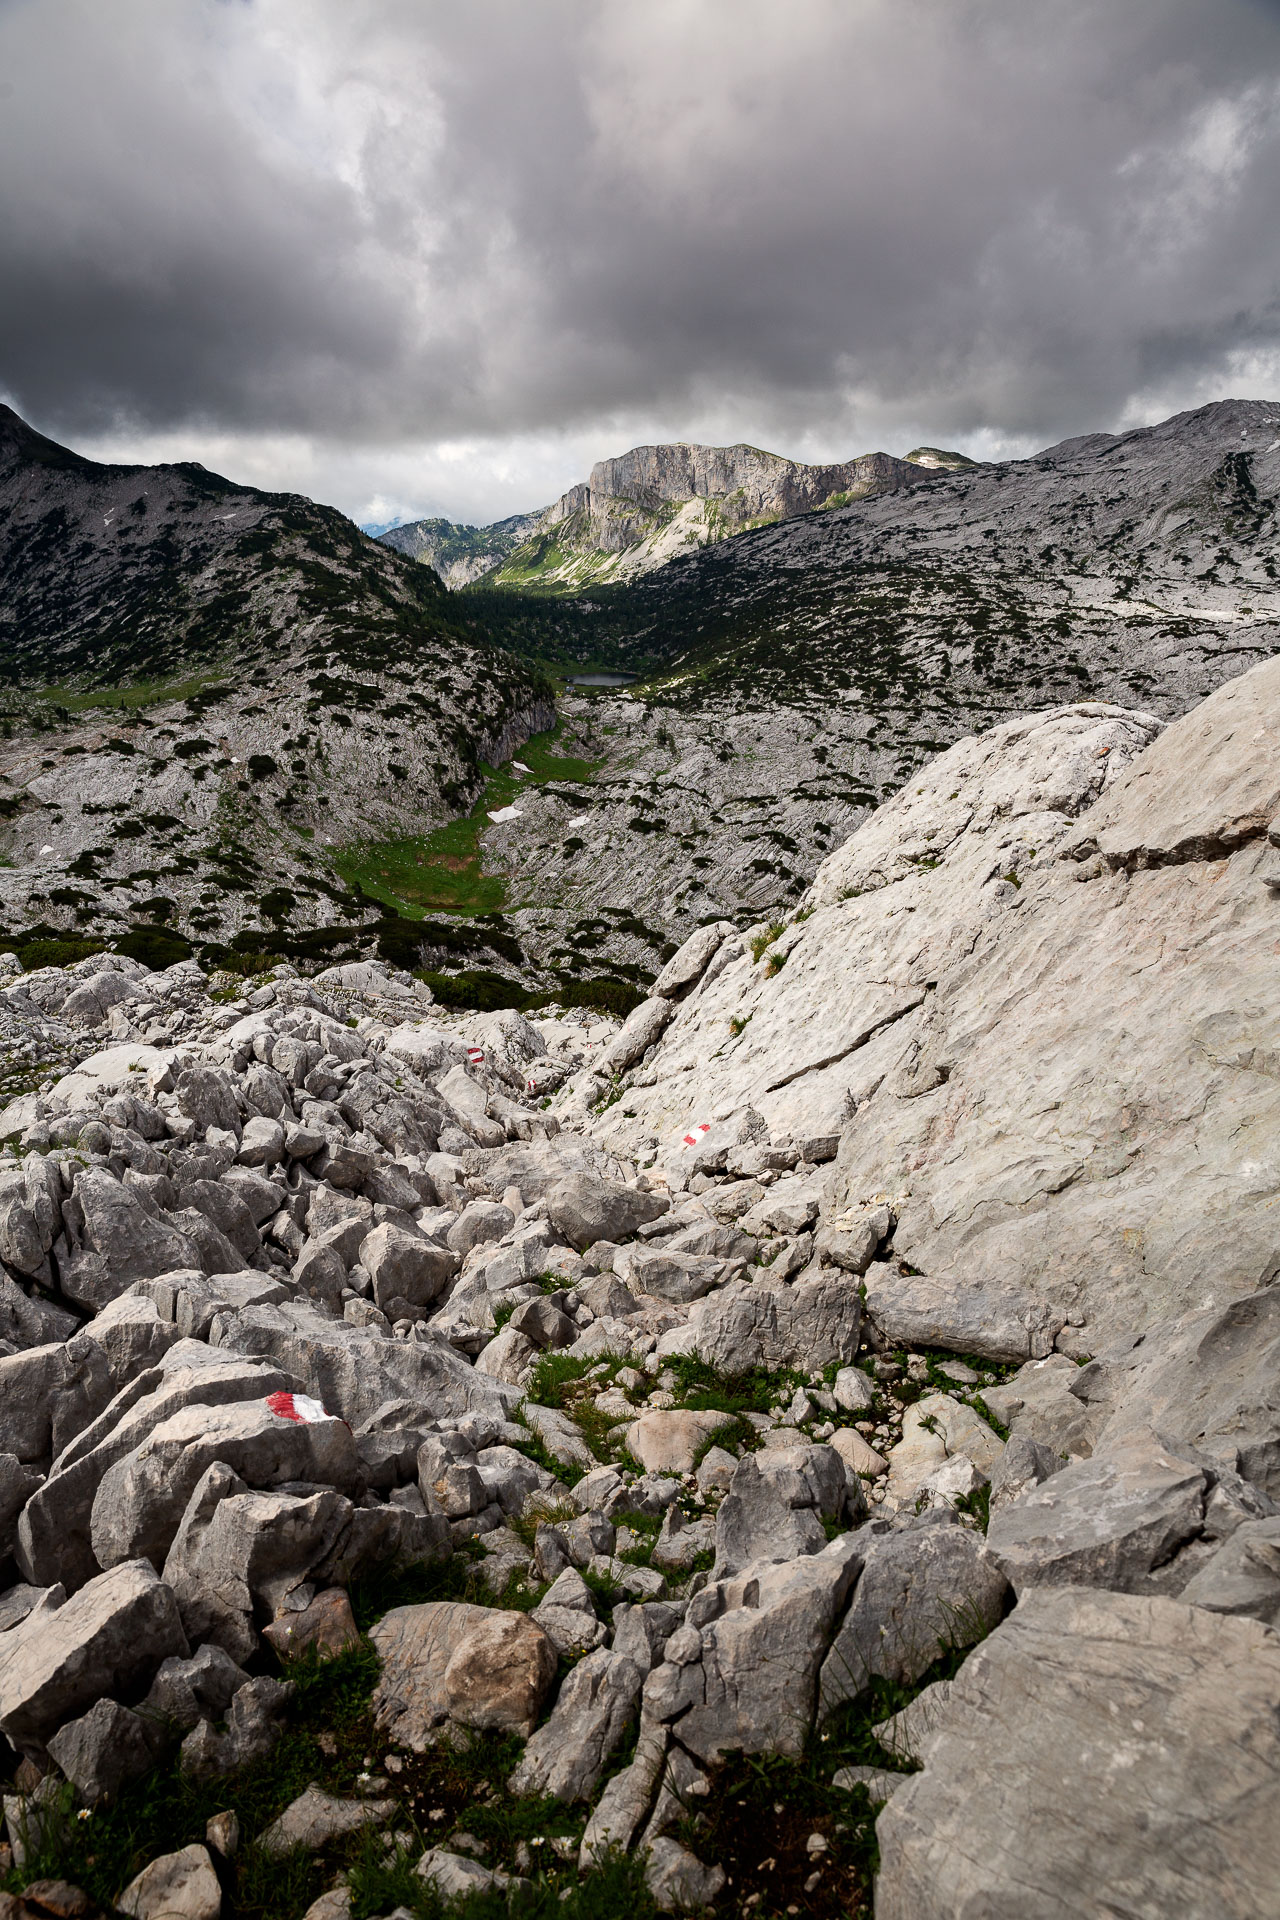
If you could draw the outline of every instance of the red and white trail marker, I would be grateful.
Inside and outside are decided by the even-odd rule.
[[[683,1136],[682,1145],[687,1148],[700,1143],[702,1139],[710,1129],[710,1123],[696,1123],[690,1131]]]
[[[482,1049],[473,1046],[466,1049],[469,1062],[479,1065],[484,1063],[485,1055]]]
[[[320,1401],[311,1396],[283,1391],[278,1391],[267,1397],[266,1404],[273,1413],[294,1423],[309,1424],[332,1418]]]

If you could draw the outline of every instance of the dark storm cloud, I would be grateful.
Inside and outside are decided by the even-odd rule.
[[[1043,439],[1118,420],[1153,394],[1173,404],[1280,381],[1280,9],[1254,0],[722,0],[119,0],[9,0],[0,6],[0,385],[45,428],[80,437],[108,428],[287,435],[367,448],[590,430],[594,423],[715,419],[832,444],[899,422],[930,423],[940,437],[992,431]]]

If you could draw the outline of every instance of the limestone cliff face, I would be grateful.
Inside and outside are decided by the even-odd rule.
[[[584,515],[588,524],[581,530],[604,552],[621,552],[650,533],[652,520],[668,507],[698,499],[718,502],[725,533],[764,521],[791,517],[820,507],[834,495],[859,497],[917,482],[921,474],[905,462],[879,452],[832,465],[807,465],[743,444],[723,448],[680,443],[637,447],[620,456],[595,463],[588,484],[575,486],[548,510],[543,528]]]
[[[595,464],[588,481],[572,487],[544,513],[533,537],[514,551],[497,576],[510,584],[560,584],[567,587],[648,572],[689,548],[711,544],[746,529],[920,482],[922,467],[879,452],[828,465],[808,465],[743,444],[726,447],[674,443],[643,446]]]

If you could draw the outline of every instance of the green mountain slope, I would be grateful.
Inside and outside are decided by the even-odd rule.
[[[215,943],[244,931],[367,919],[370,909],[331,868],[334,854],[369,835],[427,831],[469,805],[482,785],[481,761],[502,758],[553,714],[548,687],[538,672],[451,618],[455,605],[431,571],[368,539],[340,514],[300,498],[244,489],[194,466],[100,466],[42,439],[6,409],[0,415],[0,678],[8,686],[0,767],[0,913],[10,930],[35,923],[107,932],[143,920]]]

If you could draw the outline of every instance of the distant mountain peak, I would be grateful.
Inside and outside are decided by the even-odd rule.
[[[682,441],[642,445],[595,463],[588,478],[563,494],[492,573],[494,584],[571,593],[589,585],[618,581],[652,572],[674,558],[749,529],[922,482],[921,466],[878,452],[835,463],[809,464],[742,442],[722,447]],[[964,456],[938,456],[938,467]]]
[[[976,467],[979,463],[960,452],[931,446],[922,446],[914,449],[905,456],[906,462],[928,469],[955,471]]]

